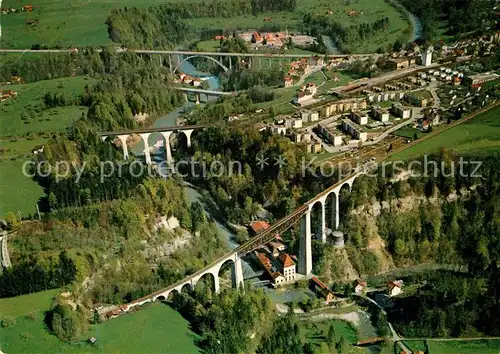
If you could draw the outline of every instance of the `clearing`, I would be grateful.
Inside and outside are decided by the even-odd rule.
[[[42,187],[30,178],[23,174],[23,164],[29,160],[22,158],[13,160],[0,160],[0,217],[4,216],[9,212],[20,213],[23,218],[30,214],[35,216],[36,210],[36,205],[41,197],[45,195]],[[22,190],[22,194],[18,193]]]
[[[1,350],[10,353],[98,353],[102,352],[111,353],[195,353],[199,351],[195,344],[197,337],[190,329],[187,321],[177,312],[165,304],[153,304],[135,313],[122,316],[98,325],[93,325],[88,333],[79,341],[69,344],[61,341],[55,336],[50,334],[47,330],[44,323],[44,312],[50,308],[50,301],[57,290],[49,291],[0,300],[1,314],[16,317],[16,324],[10,328],[0,328],[0,336]],[[94,346],[87,343],[87,339],[93,336],[97,338],[97,342]]]
[[[96,80],[86,77],[68,77],[56,79],[39,81],[34,83],[0,86],[0,90],[10,90],[17,92],[17,96],[8,99],[0,104],[1,119],[0,130],[0,136],[15,136],[24,135],[29,133],[52,132],[64,131],[70,124],[81,117],[83,112],[85,115],[88,108],[74,105],[47,108],[43,100],[43,96],[47,93],[59,95],[63,95],[70,100],[75,100],[84,92],[85,84],[91,86]]]
[[[498,106],[490,110],[479,115],[464,123],[449,129],[441,133],[403,151],[393,156],[392,159],[404,159],[437,152],[441,148],[450,149],[462,154],[483,153],[490,153],[500,151],[500,115],[500,108]]]

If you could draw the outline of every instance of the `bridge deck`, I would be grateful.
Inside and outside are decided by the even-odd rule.
[[[204,125],[186,125],[184,126],[159,127],[151,128],[144,128],[129,130],[116,131],[112,131],[102,132],[98,134],[101,136],[115,136],[119,135],[148,133],[159,132],[163,132],[181,130],[197,129],[207,127]]]

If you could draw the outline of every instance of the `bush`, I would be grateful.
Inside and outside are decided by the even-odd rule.
[[[2,328],[9,328],[13,327],[16,323],[16,322],[15,318],[8,316],[6,317],[4,317],[1,322]]]

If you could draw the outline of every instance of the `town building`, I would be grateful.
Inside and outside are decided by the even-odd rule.
[[[387,61],[388,65],[391,70],[398,70],[407,68],[413,65],[415,65],[415,58],[399,58],[395,59],[391,59]]]
[[[359,140],[363,142],[367,140],[367,133],[363,131],[361,127],[352,121],[348,119],[344,119],[342,120],[342,124],[341,126],[343,131],[344,131],[350,135],[355,139]]]
[[[404,107],[402,104],[398,103],[394,103],[391,108],[394,115],[403,119],[407,119],[411,117],[411,109],[407,107]]]
[[[334,293],[328,288],[329,287],[317,278],[317,277],[313,276],[310,281],[310,286],[313,291],[320,296],[324,298],[327,303],[332,301],[336,298],[335,297]]]
[[[321,143],[315,140],[311,140],[313,141],[306,143],[306,151],[309,153],[313,154],[322,152],[323,148]]]
[[[343,137],[341,133],[341,132],[334,128],[320,123],[316,128],[317,133],[325,138],[328,142],[334,146],[341,146],[343,142]]]
[[[303,142],[306,143],[310,143],[312,138],[310,133],[298,133],[294,132],[291,134],[291,138],[294,143],[299,143]]]
[[[359,279],[357,279],[354,283],[354,291],[356,295],[364,295],[366,291],[367,286],[367,282],[366,281],[362,281]]]
[[[269,258],[264,253],[260,252],[256,252],[256,256],[261,265],[264,269],[268,276],[270,277],[271,283],[274,287],[276,287],[284,283],[285,282],[285,278],[282,273],[278,271],[278,270]]]
[[[252,221],[250,225],[250,230],[253,235],[256,235],[265,230],[269,228],[271,226],[265,221]]]
[[[303,126],[303,120],[299,118],[289,118],[285,120],[285,126],[289,128],[295,129],[300,128]]]
[[[432,63],[432,57],[433,49],[434,49],[432,45],[426,48],[426,50],[422,53],[421,57],[421,61],[423,66],[430,66]]]
[[[411,93],[406,93],[405,96],[405,100],[409,103],[415,106],[422,107],[426,107],[428,103],[428,99],[420,95],[418,95]]]
[[[473,88],[475,88],[479,87],[485,83],[491,81],[496,80],[500,77],[498,74],[490,72],[486,72],[488,73],[484,73],[473,75],[471,75],[465,76],[464,80],[464,84]]]
[[[372,114],[374,118],[375,119],[381,122],[385,122],[389,121],[389,113],[385,110],[378,106],[374,106],[372,109]]]
[[[392,281],[388,283],[388,295],[391,297],[396,296],[402,292],[402,288],[403,282],[402,280],[395,280],[397,281]]]
[[[368,122],[368,117],[366,114],[366,113],[358,111],[354,111],[352,112],[351,113],[350,118],[355,122],[360,125],[366,125]]]
[[[279,257],[282,267],[282,273],[285,279],[285,282],[291,282],[295,281],[296,266],[295,263],[290,256],[286,253],[282,253]]]
[[[293,86],[294,82],[293,84],[293,78],[290,76],[286,76],[284,79],[284,87],[287,88]]]
[[[319,120],[319,113],[314,111],[306,110],[301,112],[301,118],[303,123],[308,123],[315,122]]]
[[[287,129],[287,127],[283,125],[274,125],[270,127],[273,134],[280,135],[286,135]]]
[[[326,104],[322,104],[318,109],[319,109],[322,117],[329,117],[332,115],[337,114],[351,110],[361,110],[366,109],[367,105],[367,101],[363,98],[353,98],[349,99],[345,99],[337,101],[330,102]]]

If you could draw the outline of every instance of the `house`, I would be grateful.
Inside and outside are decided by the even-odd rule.
[[[389,59],[387,62],[389,69],[394,70],[398,70],[407,68],[415,64],[415,59],[413,58],[399,58],[395,59]]]
[[[252,221],[250,225],[251,232],[255,235],[256,235],[270,227],[270,225],[265,221]]]
[[[192,81],[192,85],[195,87],[197,87],[201,86],[202,82],[200,79],[195,79]]]
[[[286,76],[284,79],[284,86],[285,88],[293,86],[293,78],[290,76]]]
[[[88,339],[88,342],[91,344],[95,344],[97,341],[98,340],[94,337],[92,337]]]
[[[212,38],[215,40],[224,40],[225,38],[225,36],[223,35],[217,35]]]
[[[310,286],[314,292],[318,293],[317,294],[325,299],[327,303],[332,301],[336,298],[335,297],[332,291],[324,283],[314,276],[313,275],[310,282]]]
[[[24,5],[22,8],[23,11],[30,12],[33,10],[33,6],[31,5]]]
[[[122,312],[119,307],[114,308],[114,309],[107,312],[106,312],[105,316],[108,320],[119,316]]]
[[[411,93],[407,93],[406,95],[405,93],[405,100],[409,103],[416,106],[421,107],[426,107],[428,103],[428,102],[427,98],[423,97],[420,95],[416,95]]]
[[[286,250],[286,245],[283,244],[283,243],[276,241],[272,241],[268,244],[271,248],[275,248],[279,251],[283,251]]]
[[[396,296],[402,292],[402,288],[403,282],[402,280],[398,280],[396,281],[392,281],[388,283],[388,295],[391,297]]]
[[[316,153],[320,153],[322,150],[322,146],[320,142],[313,140],[315,141],[313,141],[306,143],[306,151],[313,154]]]
[[[290,256],[286,253],[282,253],[279,257],[279,259],[282,265],[282,274],[284,275],[285,281],[286,282],[291,282],[295,280],[295,277],[296,267],[295,263]]]
[[[411,114],[411,110],[408,108],[399,103],[394,103],[391,109],[394,115],[403,119],[407,119],[410,118]]]
[[[366,291],[367,286],[367,282],[363,281],[362,281],[359,279],[357,279],[354,283],[354,291],[356,295],[363,295]]]

